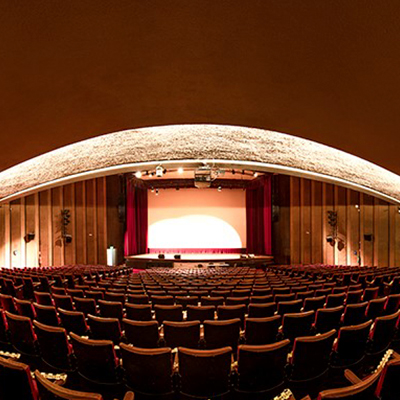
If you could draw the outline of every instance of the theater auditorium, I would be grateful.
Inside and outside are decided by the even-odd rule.
[[[400,400],[400,183],[398,98],[400,94],[398,0],[379,2],[367,0],[338,1],[212,0],[107,0],[55,1],[38,0],[34,2],[2,2],[0,17],[0,140],[0,400],[329,400]]]

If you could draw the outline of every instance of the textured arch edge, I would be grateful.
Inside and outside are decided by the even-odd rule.
[[[232,167],[291,175],[335,184],[366,193],[392,203],[400,204],[400,176],[363,159],[336,149],[308,140],[281,133],[259,129],[222,125],[170,125],[111,133],[72,144],[39,156],[8,169],[0,173],[0,201],[5,202],[42,190],[90,178],[153,168],[160,164],[168,168],[175,168],[179,166],[194,167],[207,163],[227,168]]]

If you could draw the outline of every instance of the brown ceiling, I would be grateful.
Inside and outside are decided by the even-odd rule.
[[[0,169],[69,143],[101,134],[129,128],[180,123],[215,123],[241,125],[271,129],[315,140],[358,155],[400,174],[399,149],[400,129],[400,29],[399,20],[400,4],[397,0],[80,0],[0,1],[0,132],[1,146]]]

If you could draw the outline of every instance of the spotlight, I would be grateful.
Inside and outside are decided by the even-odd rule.
[[[218,186],[218,190],[217,188],[218,192],[220,192],[222,191],[222,187],[220,186]]]
[[[177,174],[182,174],[184,171],[185,170],[181,167],[179,167],[177,171],[179,173]]]
[[[153,177],[153,173],[151,172],[148,174],[151,179]]]
[[[398,207],[398,212],[400,215],[400,207]]]
[[[236,172],[233,168],[232,173],[233,176]]]
[[[151,192],[154,193],[154,187],[151,187]]]
[[[158,196],[159,194],[159,190],[157,189],[155,189],[155,195]]]
[[[156,177],[161,178],[163,176],[164,172],[164,168],[160,165],[156,167]]]
[[[139,179],[142,177],[142,172],[141,171],[137,171],[135,174],[135,177]]]
[[[359,209],[359,205],[357,203],[355,206],[356,209]]]
[[[245,170],[242,170],[241,174],[242,172],[242,175],[245,175]]]
[[[258,176],[258,172],[254,172],[253,175],[256,179]]]

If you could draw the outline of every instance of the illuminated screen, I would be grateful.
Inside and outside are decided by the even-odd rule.
[[[220,192],[216,189],[182,189],[178,191],[174,189],[160,189],[158,195],[154,192],[148,191],[148,220],[149,224],[148,237],[148,248],[153,249],[234,249],[246,247],[246,222],[245,191],[240,189],[225,189]]]

